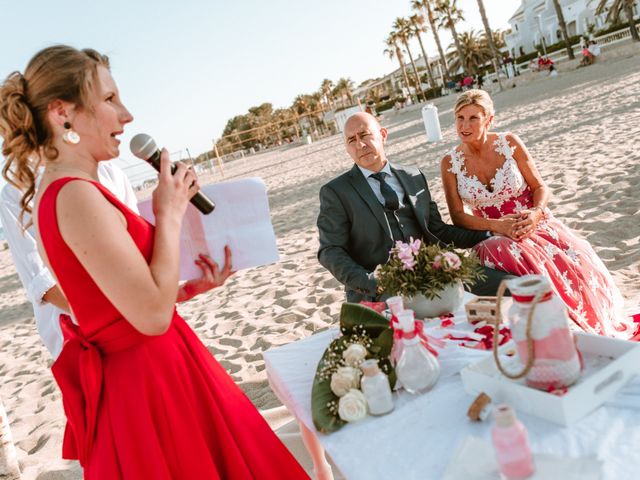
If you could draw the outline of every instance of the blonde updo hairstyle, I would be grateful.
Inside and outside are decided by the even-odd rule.
[[[457,114],[460,109],[469,105],[475,105],[481,108],[487,117],[493,117],[495,114],[494,105],[490,96],[486,91],[479,89],[471,89],[460,94],[457,99],[454,108],[454,113]],[[492,121],[490,125],[494,122]]]
[[[47,115],[51,102],[60,100],[74,104],[77,109],[93,109],[88,100],[97,82],[97,66],[102,65],[109,69],[109,62],[107,57],[91,49],[78,50],[70,46],[58,45],[43,49],[32,58],[25,69],[24,75],[17,71],[10,74],[0,86],[0,135],[3,139],[2,153],[6,159],[2,172],[3,177],[23,193],[21,200],[21,221],[25,212],[31,213],[30,203],[35,194],[35,185],[37,169],[44,159],[55,160],[59,153],[53,143],[53,131],[47,119]]]

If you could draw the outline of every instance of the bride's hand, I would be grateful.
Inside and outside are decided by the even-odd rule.
[[[535,231],[539,222],[543,218],[544,214],[541,208],[535,208],[528,210],[522,210],[520,213],[520,220],[513,225],[513,238],[517,240],[523,240],[530,237]]]
[[[520,219],[520,214],[509,214],[495,220],[494,227],[490,230],[495,234],[505,236],[517,240],[517,239],[514,235],[514,227]]]

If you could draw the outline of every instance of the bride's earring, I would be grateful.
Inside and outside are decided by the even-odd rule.
[[[73,130],[69,121],[64,123],[65,132],[62,137],[62,138],[65,143],[74,145],[80,143],[80,137],[78,133]]]

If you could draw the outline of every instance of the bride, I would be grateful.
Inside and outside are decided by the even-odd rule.
[[[483,265],[517,275],[540,274],[549,278],[556,294],[560,296],[566,305],[573,322],[584,331],[628,340],[638,333],[637,326],[630,320],[624,320],[623,309],[624,301],[610,274],[589,243],[573,232],[553,216],[547,205],[550,194],[522,140],[513,133],[496,133],[488,131],[494,119],[493,103],[488,93],[482,90],[469,90],[459,95],[454,108],[456,128],[461,143],[445,155],[441,162],[441,172],[450,216],[455,225],[472,229],[491,231],[494,235],[474,247]],[[464,212],[465,205],[471,209],[472,214]]]

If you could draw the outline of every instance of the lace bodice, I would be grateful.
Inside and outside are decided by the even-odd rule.
[[[495,151],[505,158],[504,162],[490,181],[491,191],[474,175],[469,175],[466,170],[463,152],[455,148],[448,152],[452,161],[449,172],[456,174],[458,192],[464,204],[469,206],[473,211],[474,215],[494,218],[498,218],[509,213],[513,213],[532,206],[532,196],[529,188],[519,169],[516,161],[513,157],[514,148],[509,144],[506,138],[507,133],[499,133],[494,143]]]

